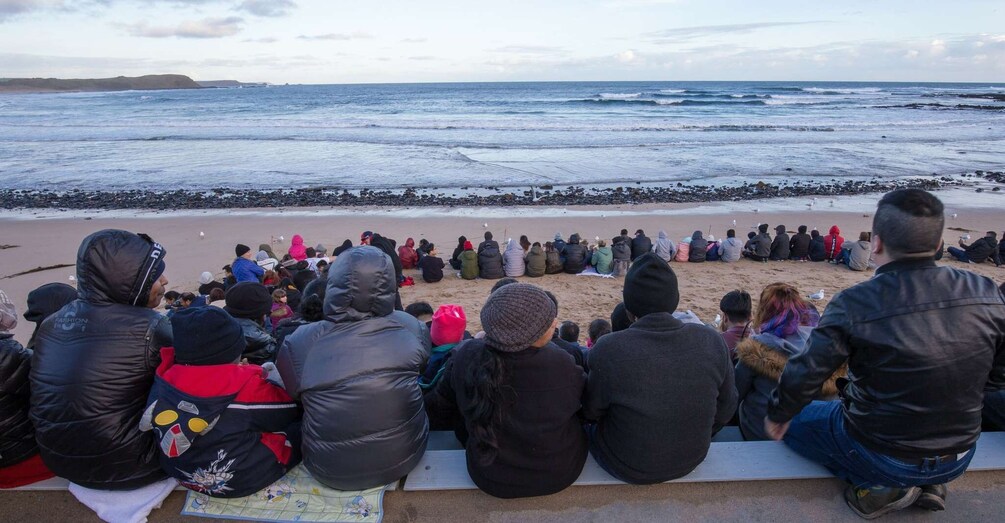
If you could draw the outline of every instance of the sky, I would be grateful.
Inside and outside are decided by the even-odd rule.
[[[233,79],[250,82],[311,83],[455,82],[464,81],[659,81],[716,80],[1005,82],[1005,3],[1000,0],[911,1],[703,0],[372,0],[0,0],[0,77],[86,78],[165,73],[186,74],[197,80]]]

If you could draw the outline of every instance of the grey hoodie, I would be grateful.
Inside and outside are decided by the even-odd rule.
[[[673,241],[669,240],[665,231],[659,230],[658,238],[653,246],[652,250],[657,256],[666,261],[669,262],[674,258],[677,248]]]
[[[524,276],[525,272],[525,268],[524,251],[516,239],[510,239],[503,256],[504,270],[506,277],[517,277]]]
[[[720,256],[720,260],[724,262],[736,262],[742,257],[743,245],[738,239],[734,238],[727,238],[719,243],[718,252]]]

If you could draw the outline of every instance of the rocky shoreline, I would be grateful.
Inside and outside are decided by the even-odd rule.
[[[113,210],[123,209],[154,210],[326,207],[434,206],[441,207],[509,206],[581,206],[669,203],[700,203],[718,201],[741,201],[806,196],[840,196],[887,192],[899,188],[911,187],[933,190],[956,187],[973,186],[981,182],[997,184],[992,188],[976,187],[975,192],[991,191],[1000,192],[1005,184],[1005,172],[976,171],[968,174],[907,179],[808,183],[803,181],[782,185],[760,182],[729,187],[697,185],[678,183],[672,186],[622,186],[610,188],[571,186],[559,189],[546,185],[520,191],[509,191],[495,186],[481,189],[495,194],[460,193],[472,189],[465,187],[452,193],[410,188],[395,190],[349,190],[336,187],[274,190],[232,189],[156,191],[152,190],[100,191],[71,190],[67,191],[0,189],[0,205],[7,209]]]

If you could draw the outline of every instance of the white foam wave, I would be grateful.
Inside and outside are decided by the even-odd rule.
[[[636,99],[642,96],[642,93],[601,93],[597,96],[601,99],[610,100],[627,100]]]

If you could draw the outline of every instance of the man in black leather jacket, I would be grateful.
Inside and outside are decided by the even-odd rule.
[[[874,278],[838,293],[827,307],[818,327],[812,332],[805,352],[790,359],[770,400],[765,426],[771,436],[784,441],[800,454],[820,463],[851,484],[844,495],[851,509],[867,520],[915,504],[934,511],[945,508],[945,483],[961,475],[970,463],[980,431],[983,390],[987,381],[1005,381],[1005,298],[992,280],[970,272],[936,265],[932,258],[940,244],[944,225],[944,205],[934,196],[921,190],[907,189],[888,193],[881,200],[874,218],[872,252],[879,267]],[[838,402],[810,402],[829,376],[847,361],[849,377]]]
[[[160,358],[159,348],[172,345],[172,334],[169,319],[153,310],[161,301],[168,281],[164,276],[166,250],[147,236],[119,230],[102,230],[85,238],[77,253],[78,298],[45,320],[39,328],[30,372],[31,404],[29,414],[34,426],[42,460],[55,474],[87,488],[110,490],[133,490],[166,478],[158,460],[156,443],[151,434],[141,432],[138,427]]]

